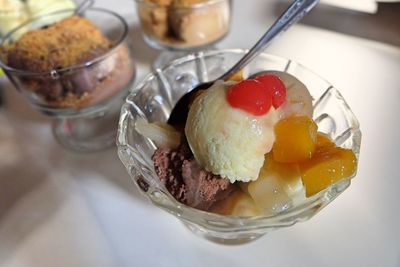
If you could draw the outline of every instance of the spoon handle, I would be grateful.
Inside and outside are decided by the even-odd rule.
[[[295,0],[289,7],[269,29],[261,38],[248,52],[245,56],[241,59],[228,71],[218,79],[226,80],[234,74],[239,71],[251,61],[268,46],[273,39],[279,34],[287,30],[291,26],[297,22],[305,16],[320,0]]]
[[[80,15],[84,13],[87,9],[92,7],[95,2],[95,0],[85,0],[81,2],[76,8],[74,14],[76,15]]]

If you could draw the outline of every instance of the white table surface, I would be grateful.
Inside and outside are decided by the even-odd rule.
[[[230,247],[214,244],[193,235],[177,219],[151,205],[132,184],[114,149],[95,154],[78,154],[64,150],[52,137],[50,120],[32,110],[25,99],[3,80],[1,84],[6,88],[6,106],[0,112],[0,267],[73,267],[184,266],[308,266],[400,266],[400,219],[398,195],[400,184],[398,172],[400,143],[400,48],[306,26],[300,24],[295,26],[271,46],[268,51],[298,61],[319,73],[340,89],[359,119],[363,135],[358,174],[351,187],[329,206],[312,219],[289,228],[273,232],[250,244]],[[234,5],[234,18],[231,32],[218,47],[250,47],[274,19],[271,11],[274,1],[258,0],[235,0]],[[149,70],[149,64],[158,54],[143,43],[138,29],[133,0],[99,1],[97,5],[112,8],[125,16],[132,27],[132,35],[140,78]]]

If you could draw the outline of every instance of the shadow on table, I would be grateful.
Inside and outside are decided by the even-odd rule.
[[[70,165],[80,171],[74,175],[74,170],[70,171],[77,180],[84,180],[94,176],[98,179],[103,179],[107,182],[110,182],[114,185],[123,190],[123,192],[137,200],[142,204],[150,206],[150,203],[146,197],[142,195],[138,188],[135,185],[121,161],[119,160],[116,147],[95,153],[87,153],[81,154],[69,151],[66,151],[66,159]],[[79,173],[86,173],[88,175],[79,176]]]
[[[0,170],[0,241],[0,265],[22,244],[24,240],[30,236],[37,229],[43,226],[46,222],[52,218],[59,208],[62,202],[62,196],[53,191],[49,184],[50,179],[43,167],[32,163],[32,159],[30,155],[20,151],[19,152],[19,157],[11,164],[4,166],[4,160]]]
[[[141,204],[150,206],[150,204],[135,187],[124,167],[118,158],[115,148],[97,153],[79,154],[67,151],[57,143],[51,133],[49,119],[40,115],[24,101],[24,98],[15,91],[8,91],[6,97],[7,105],[0,110],[0,259],[0,266],[22,244],[24,240],[41,227],[56,214],[65,201],[67,191],[57,175],[68,174],[63,179],[69,184],[68,179],[74,179],[78,184],[86,178],[85,173],[96,173],[95,178],[106,180],[112,183],[106,183],[115,192],[125,195]]]
[[[6,80],[0,84],[1,88],[3,92],[3,103],[0,110],[0,115],[6,113],[12,115],[13,119],[21,120],[22,123],[27,122],[40,123],[44,123],[51,120],[37,111],[33,108],[26,97],[22,94],[9,82]]]
[[[306,16],[300,23],[310,26],[322,28],[333,31],[350,35],[369,39],[397,46],[400,46],[400,3],[379,3],[377,14],[369,14],[323,5],[319,5]],[[279,15],[287,8],[288,3],[284,1],[282,2],[278,2],[274,7],[274,14]]]

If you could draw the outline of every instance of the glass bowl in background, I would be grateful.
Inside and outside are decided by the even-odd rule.
[[[46,115],[56,118],[53,128],[56,137],[60,143],[69,148],[81,151],[93,151],[112,146],[115,142],[115,131],[117,127],[120,107],[134,81],[135,73],[135,67],[130,52],[127,35],[128,31],[128,26],[126,22],[120,15],[108,10],[96,8],[89,8],[81,15],[94,23],[111,42],[111,47],[106,53],[99,53],[90,59],[65,68],[59,68],[55,65],[53,70],[41,72],[28,71],[14,68],[1,62],[0,64],[9,79],[19,91],[25,95],[36,109]],[[69,9],[55,12],[35,18],[23,24],[6,35],[3,40],[1,46],[10,45],[28,31],[44,27],[72,15],[75,10]],[[56,48],[53,52],[59,54],[68,49],[67,44],[64,48]]]
[[[230,29],[232,0],[206,0],[202,1],[168,0],[135,0],[138,14],[145,42],[151,47],[160,50],[165,50],[154,64],[161,67],[171,60],[186,54],[191,51],[199,50],[214,45],[227,35]]]
[[[194,53],[174,61],[162,69],[150,74],[139,84],[133,89],[122,108],[119,125],[117,142],[119,156],[138,188],[157,206],[171,213],[184,223],[193,232],[212,241],[227,244],[238,244],[251,241],[273,230],[293,225],[297,222],[307,220],[331,202],[350,185],[350,179],[344,179],[334,184],[325,190],[309,198],[301,204],[288,209],[273,216],[244,217],[224,216],[198,210],[187,206],[177,201],[166,189],[160,181],[154,170],[152,156],[156,147],[153,142],[137,132],[135,128],[135,121],[144,119],[150,122],[166,122],[173,106],[181,96],[199,83],[205,82],[215,79],[225,72],[245,54],[247,50],[235,49]],[[358,157],[361,139],[361,134],[358,122],[353,113],[337,89],[320,77],[304,67],[290,60],[267,54],[261,54],[248,65],[244,71],[250,75],[265,70],[285,72],[294,76],[306,85],[314,99],[314,118],[318,125],[319,131],[328,134],[335,142],[339,146],[352,149]]]

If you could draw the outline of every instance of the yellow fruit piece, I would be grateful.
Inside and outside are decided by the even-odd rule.
[[[306,197],[310,197],[332,185],[341,179],[351,177],[356,171],[357,160],[355,155],[352,150],[337,147],[326,137],[319,136],[317,146],[311,159],[305,162],[300,163],[299,165],[301,173],[301,177],[306,190]]]
[[[315,149],[315,145],[317,137],[317,125],[312,119],[306,116],[295,116],[293,117],[289,117],[278,122],[275,126],[275,135],[276,139],[272,151],[274,160],[278,162],[288,163],[292,163],[304,161],[310,159]]]
[[[244,76],[243,69],[235,73],[227,79],[231,81],[236,81],[238,82],[243,80],[244,78]]]
[[[265,158],[263,169],[270,172],[274,172],[279,173],[282,178],[286,181],[290,181],[295,178],[293,177],[297,177],[300,175],[299,171],[299,167],[297,163],[283,163],[275,161],[272,155],[271,154],[267,154]]]
[[[261,210],[256,206],[253,199],[248,195],[240,191],[238,191],[237,195],[234,200],[234,204],[230,214],[234,216],[239,216],[248,217],[257,216],[262,214]]]
[[[328,135],[319,132],[317,135],[316,142],[316,149],[330,147],[336,147],[335,143],[330,139]]]
[[[305,198],[305,193],[303,184],[301,178],[299,167],[298,163],[281,163],[277,162],[273,159],[272,155],[268,154],[265,161],[263,168],[265,172],[274,173],[277,175],[281,187],[284,191],[292,200],[293,204],[296,204],[303,201]]]
[[[286,192],[282,183],[282,181],[279,173],[275,172],[264,167],[260,170],[260,174],[257,180],[248,183],[247,190],[249,194],[254,201],[257,206],[262,210],[264,214],[270,215],[278,213],[282,211],[286,208],[292,204],[292,200]]]
[[[231,196],[217,204],[212,208],[212,212],[217,213],[223,215],[229,215],[247,217],[257,216],[262,214],[260,209],[256,206],[253,199],[248,195],[241,190],[236,190]]]

